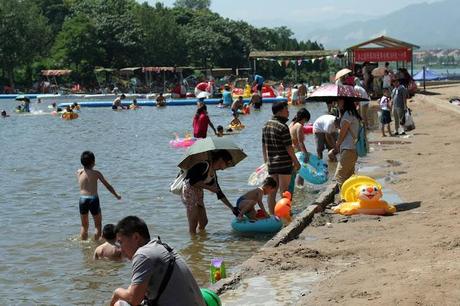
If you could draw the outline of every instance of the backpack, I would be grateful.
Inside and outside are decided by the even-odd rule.
[[[364,157],[367,155],[368,151],[368,144],[364,124],[363,126],[360,122],[359,126],[358,135],[354,135],[350,127],[349,131],[353,138],[356,148],[357,155],[360,157]]]

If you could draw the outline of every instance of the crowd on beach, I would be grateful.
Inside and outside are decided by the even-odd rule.
[[[261,146],[263,161],[267,165],[268,177],[257,187],[243,194],[233,205],[224,194],[218,182],[217,171],[233,166],[232,155],[226,150],[212,150],[207,160],[199,161],[187,170],[181,189],[181,200],[185,207],[189,231],[192,235],[205,229],[208,221],[204,200],[204,190],[210,191],[239,219],[247,218],[254,220],[274,215],[277,196],[288,190],[294,175],[296,188],[303,188],[304,179],[296,174],[303,164],[307,162],[312,154],[316,154],[321,161],[325,149],[330,162],[337,162],[335,177],[339,187],[354,173],[358,155],[356,151],[356,138],[360,128],[368,126],[367,115],[369,102],[367,98],[372,90],[366,76],[368,72],[364,64],[361,80],[350,70],[336,76],[336,86],[352,86],[362,99],[348,99],[351,97],[338,97],[334,100],[327,100],[327,113],[317,118],[312,124],[316,147],[312,153],[306,148],[304,127],[312,118],[305,105],[307,101],[307,87],[302,84],[292,90],[292,104],[300,107],[289,124],[290,113],[287,102],[275,102],[271,106],[273,116],[263,126]],[[102,217],[97,185],[99,181],[120,201],[121,197],[100,171],[94,169],[96,159],[92,151],[84,151],[80,157],[82,168],[77,171],[77,178],[80,189],[79,208],[81,222],[80,239],[88,240],[89,212],[93,218],[95,227],[94,240],[99,242],[102,235],[104,243],[98,246],[94,253],[94,259],[122,260],[126,258],[132,261],[131,283],[127,289],[119,288],[114,291],[110,305],[153,305],[157,303],[164,305],[205,305],[197,283],[182,257],[159,238],[151,239],[146,223],[137,216],[127,216],[115,224],[107,224],[102,228]],[[224,86],[220,107],[230,109],[232,118],[227,129],[222,126],[214,126],[208,114],[205,98],[199,98],[192,122],[193,136],[198,139],[207,138],[209,127],[218,138],[245,127],[238,118],[240,114],[250,114],[250,109],[257,110],[263,106],[262,91],[264,80],[262,76],[256,75],[253,84],[254,89],[249,103],[245,104],[241,95],[234,100],[228,84]],[[383,94],[379,101],[382,136],[394,136],[405,134],[404,121],[409,93],[405,85],[404,75],[392,72],[386,64],[382,79]],[[126,108],[121,101],[127,97],[122,94],[113,101],[112,109]],[[80,110],[77,103],[66,107],[65,114]],[[160,94],[156,100],[158,108],[166,105],[166,99]],[[25,97],[21,110],[30,111],[30,100]],[[137,102],[134,98],[128,109],[138,109]],[[303,160],[298,160],[296,152],[302,152]],[[394,121],[394,134],[389,125]],[[267,210],[262,199],[266,196]],[[1,117],[9,116],[3,110]]]

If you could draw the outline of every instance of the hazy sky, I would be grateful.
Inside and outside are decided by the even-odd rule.
[[[345,21],[356,21],[359,15],[363,15],[367,18],[374,16],[384,15],[392,11],[400,9],[410,4],[426,2],[436,2],[436,0],[385,0],[381,1],[367,0],[251,0],[211,0],[211,10],[216,12],[225,17],[239,20],[241,19],[256,26],[267,26],[271,27],[285,25],[292,28],[296,31],[300,25],[311,26],[320,26],[322,21],[326,22],[329,26],[334,18],[349,19]],[[149,0],[150,5],[160,1],[168,6],[172,6],[175,0]],[[340,24],[345,22],[341,19]]]

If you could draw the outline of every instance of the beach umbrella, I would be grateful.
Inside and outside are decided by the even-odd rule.
[[[370,98],[362,97],[360,94],[353,86],[345,85],[328,84],[324,84],[313,92],[306,100],[312,102],[331,102],[336,101],[339,99],[344,99],[348,101],[358,102],[363,101],[368,101]]]
[[[385,67],[378,67],[374,69],[373,69],[371,73],[373,75],[371,76],[378,77],[383,77],[385,75],[385,71],[387,71],[387,68]]]
[[[232,161],[229,163],[228,167],[233,167],[248,156],[235,143],[228,138],[224,137],[206,137],[208,138],[200,139],[191,146],[187,150],[183,159],[178,165],[181,169],[187,170],[197,163],[202,161],[209,160],[211,156],[209,155],[214,151],[221,150],[225,150],[229,152],[232,157]]]
[[[345,68],[340,70],[336,73],[335,78],[335,80],[337,80],[346,75],[352,72],[353,71],[347,68]]]

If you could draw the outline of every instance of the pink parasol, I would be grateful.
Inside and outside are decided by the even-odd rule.
[[[353,86],[345,85],[328,84],[324,84],[319,88],[314,91],[306,100],[312,102],[331,102],[336,101],[339,99],[344,99],[348,101],[358,102],[363,101],[367,101],[370,99],[367,97],[363,97]]]

